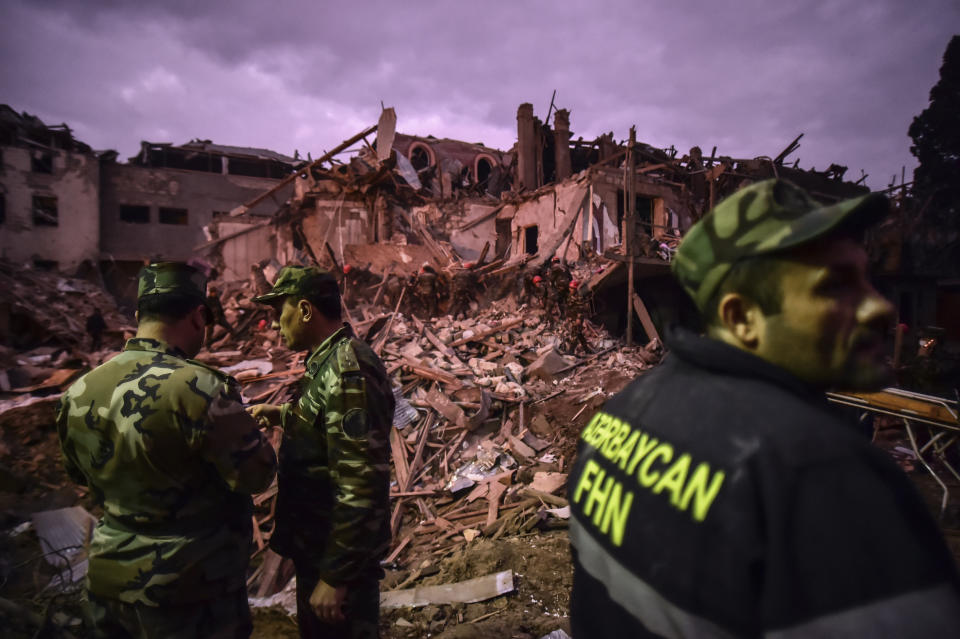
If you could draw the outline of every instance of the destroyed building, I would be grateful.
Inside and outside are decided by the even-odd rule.
[[[140,152],[126,163],[118,163],[114,152],[101,153],[100,226],[100,251],[102,271],[109,288],[123,298],[135,297],[129,288],[145,259],[188,261],[193,255],[193,247],[207,239],[203,231],[213,220],[275,185],[294,170],[297,160],[269,150],[218,145],[209,141],[196,140],[182,145],[142,142]],[[276,192],[277,199],[264,201],[262,207],[271,213],[291,194],[279,188]]]
[[[6,105],[0,105],[0,258],[39,268],[75,271],[85,260],[94,265],[99,259],[100,225],[99,197],[100,165],[97,156],[89,146],[75,139],[70,128],[66,124],[47,126],[37,117],[18,113]]]
[[[342,162],[333,153],[300,170],[294,180],[293,197],[271,213],[264,213],[262,196],[251,201],[258,209],[242,207],[212,224],[214,239],[198,248],[231,279],[244,279],[249,265],[273,260],[280,264],[299,259],[333,265],[348,263],[368,266],[374,272],[412,273],[425,261],[440,267],[486,259],[483,273],[507,276],[522,263],[536,269],[556,255],[568,262],[599,255],[607,264],[600,273],[588,274],[587,288],[600,300],[598,314],[606,314],[608,327],[621,332],[627,328],[623,312],[629,280],[633,280],[639,307],[650,306],[654,321],[660,321],[678,301],[670,282],[668,261],[682,234],[717,202],[748,183],[774,177],[787,177],[825,204],[868,192],[865,186],[843,180],[846,168],[834,165],[826,171],[802,170],[784,161],[799,146],[797,138],[776,157],[736,158],[694,148],[682,156],[673,149],[659,149],[633,139],[618,143],[611,132],[590,140],[572,139],[570,113],[563,109],[553,112],[552,126],[534,116],[532,105],[523,103],[517,111],[517,143],[508,151],[497,151],[481,144],[395,133],[396,115],[388,108],[380,124],[342,144],[337,153],[363,140],[359,153]]]
[[[193,247],[207,239],[203,230],[215,219],[277,184],[302,163],[298,160],[266,149],[218,145],[204,139],[181,144],[142,142],[140,152],[125,163],[119,162],[117,151],[97,151],[75,138],[68,124],[46,125],[36,116],[18,113],[5,104],[0,107],[0,258],[21,265],[103,278],[112,293],[122,299],[133,300],[136,273],[145,260],[189,260],[193,255]],[[263,212],[270,215],[292,194],[292,190],[277,189],[262,205]],[[251,213],[262,212],[254,206]]]

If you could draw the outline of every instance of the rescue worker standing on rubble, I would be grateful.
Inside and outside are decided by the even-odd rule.
[[[219,290],[211,285],[208,289],[206,304],[210,312],[211,320],[206,326],[205,342],[209,348],[212,344],[213,333],[216,326],[220,326],[226,329],[228,334],[234,335],[234,331],[232,327],[226,319],[226,315],[219,296]]]
[[[612,398],[584,429],[569,483],[574,573],[570,623],[575,637],[954,637],[960,627],[960,576],[937,526],[913,485],[890,457],[844,421],[826,402],[825,389],[879,389],[889,377],[882,343],[893,309],[870,284],[861,233],[887,213],[887,199],[877,193],[823,207],[787,180],[768,180],[744,188],[723,202],[688,231],[672,262],[673,273],[698,306],[707,335],[677,329],[667,341],[672,356]]]
[[[478,292],[479,281],[473,269],[474,265],[471,261],[454,270],[451,282],[451,302],[449,313],[455,319],[461,314],[469,314],[471,301],[475,300]]]
[[[439,289],[438,276],[435,269],[425,261],[416,277],[415,287],[415,291],[419,307],[427,319],[436,317],[438,313],[439,297]]]
[[[389,481],[389,437],[395,402],[392,388],[382,362],[367,344],[355,338],[350,326],[341,321],[341,297],[333,274],[315,267],[286,266],[279,274],[271,292],[255,300],[274,307],[281,334],[289,349],[309,351],[300,399],[294,404],[253,406],[250,413],[263,424],[279,424],[283,427],[276,515],[277,527],[269,542],[275,551],[292,559],[296,567],[298,620],[302,638],[363,638],[378,637],[380,561],[384,558],[390,542]]]
[[[91,339],[91,352],[95,352],[100,350],[102,346],[102,337],[103,333],[107,327],[107,325],[99,308],[95,308],[91,314],[86,319],[85,329]]]
[[[139,274],[137,332],[120,354],[80,378],[67,390],[58,407],[57,426],[67,472],[73,479],[87,486],[105,511],[91,539],[87,581],[89,613],[95,637],[158,637],[247,638],[252,630],[246,590],[246,572],[252,547],[252,494],[266,489],[275,475],[276,459],[273,449],[241,404],[239,386],[234,379],[191,359],[201,348],[208,317],[204,293],[205,279],[200,272],[184,264],[160,263],[144,267]]]
[[[565,330],[564,343],[569,352],[576,354],[585,354],[590,352],[590,348],[584,333],[584,323],[589,313],[589,302],[586,297],[581,294],[579,280],[572,280],[569,285],[568,303],[566,307]]]
[[[554,256],[551,261],[550,267],[547,271],[547,280],[549,284],[547,288],[548,300],[549,307],[548,310],[552,318],[559,319],[565,315],[566,304],[569,292],[569,285],[572,280],[572,276],[567,266],[563,264],[558,256]]]

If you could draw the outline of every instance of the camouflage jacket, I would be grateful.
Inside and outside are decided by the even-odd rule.
[[[231,377],[185,357],[182,352],[154,339],[129,339],[123,352],[77,380],[64,395],[58,407],[57,425],[66,468],[71,477],[88,487],[105,511],[91,539],[88,589],[100,597],[152,606],[195,602],[244,588],[251,543],[251,493],[266,489],[275,474],[276,457],[269,443],[240,404],[238,384]]]
[[[283,441],[280,451],[279,491],[276,515],[277,526],[270,543],[277,552],[303,562],[311,562],[326,583],[337,586],[380,571],[379,560],[383,558],[390,542],[389,509],[389,437],[395,402],[390,383],[382,363],[369,346],[354,337],[349,326],[344,326],[322,343],[307,359],[300,400],[295,405],[285,404],[282,409]]]

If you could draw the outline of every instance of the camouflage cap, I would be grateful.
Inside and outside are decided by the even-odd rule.
[[[303,297],[339,295],[339,288],[333,274],[326,270],[317,267],[287,266],[281,269],[271,291],[263,295],[253,298],[256,303],[273,304],[287,296],[294,295]]]
[[[728,197],[689,229],[678,247],[671,264],[673,273],[701,311],[736,262],[746,258],[777,252],[799,246],[823,236],[843,225],[851,225],[864,228],[878,221],[888,210],[888,199],[880,193],[872,193],[826,206],[815,201],[807,192],[786,180],[772,179],[753,184]]]
[[[207,280],[203,273],[197,269],[184,263],[172,262],[159,262],[147,265],[140,270],[138,278],[138,300],[153,295],[174,293],[197,298],[198,302],[205,301]]]

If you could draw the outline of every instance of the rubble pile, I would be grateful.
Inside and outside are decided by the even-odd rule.
[[[505,536],[565,527],[568,508],[562,493],[572,452],[572,425],[577,418],[586,417],[611,394],[597,383],[612,371],[629,378],[658,363],[663,351],[656,340],[644,348],[616,349],[619,343],[599,328],[590,326],[590,354],[578,358],[560,351],[559,323],[553,327],[542,310],[523,307],[515,314],[491,307],[459,321],[448,315],[424,320],[398,313],[372,314],[365,305],[356,313],[370,316],[353,327],[381,356],[396,385],[397,408],[390,440],[392,452],[393,546],[386,562],[406,576],[395,585],[402,587],[424,575],[427,565],[480,537],[498,539]],[[199,356],[238,376],[247,402],[282,402],[294,398],[296,383],[303,371],[299,357],[273,345],[271,335],[244,340],[232,347],[226,335],[220,343],[221,350]],[[266,548],[272,532],[276,485],[255,498],[256,569],[248,580],[252,597],[267,597],[283,589],[292,575],[292,566]],[[552,423],[541,405],[561,396],[579,407],[566,424]],[[280,432],[271,433],[278,445]]]

